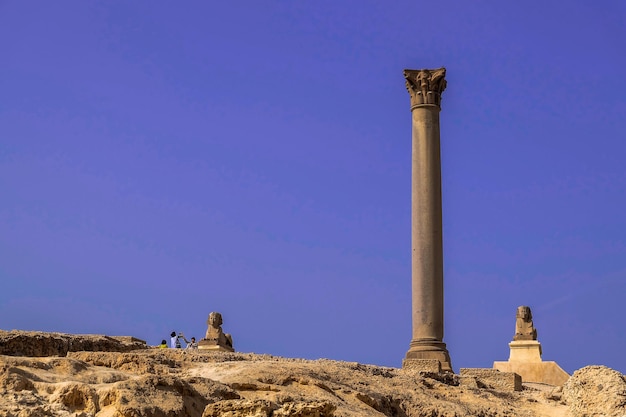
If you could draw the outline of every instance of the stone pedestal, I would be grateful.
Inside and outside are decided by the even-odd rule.
[[[526,341],[513,341],[509,343],[510,351],[509,362],[542,362],[541,356],[542,352],[541,345],[538,341],[534,340],[530,340]]]
[[[436,70],[404,70],[406,84],[411,100],[412,124],[412,272],[412,339],[405,360],[418,359],[435,359],[441,362],[442,371],[452,371],[450,357],[443,339],[443,257],[440,144],[439,118],[441,95],[446,86],[444,67]]]
[[[509,343],[510,351],[509,362],[499,361],[494,362],[493,368],[503,372],[513,372],[521,376],[523,382],[531,382],[548,384],[556,386],[561,386],[568,380],[569,376],[555,361],[542,361],[541,354],[542,356],[541,344],[535,340],[525,340],[523,341],[513,341]]]
[[[200,350],[215,351],[234,352],[234,349],[232,347],[225,345],[221,345],[216,342],[218,341],[210,340],[203,339],[198,342],[198,349]]]

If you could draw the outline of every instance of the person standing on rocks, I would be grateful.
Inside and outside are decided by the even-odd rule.
[[[180,337],[182,336],[178,335],[174,330],[171,334],[170,348],[178,348],[178,349],[182,348],[180,340]]]
[[[178,338],[180,339],[182,338],[186,344],[186,349],[197,349],[198,347],[195,337],[192,337],[191,340],[187,340],[183,332],[178,333]],[[176,346],[180,348],[181,346]],[[180,342],[178,342],[179,344],[180,345]]]
[[[191,341],[186,341],[188,340],[184,339],[187,344],[186,349],[187,350],[198,349],[198,344],[195,337],[191,337]]]

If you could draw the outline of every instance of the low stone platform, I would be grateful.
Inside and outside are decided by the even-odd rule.
[[[500,391],[507,391],[509,392],[522,390],[522,378],[517,373],[511,372],[501,372],[501,371],[489,368],[460,368],[460,385],[472,388],[488,388]]]
[[[542,353],[541,344],[535,340],[524,340],[522,341],[513,341],[509,343],[510,351],[509,361],[498,361],[494,362],[493,368],[503,372],[513,372],[519,374],[524,382],[530,382],[548,384],[556,386],[561,386],[568,380],[569,376],[555,361],[542,361],[541,355]]]
[[[542,383],[557,386],[561,386],[566,383],[570,376],[554,361],[536,362],[504,362],[494,362],[493,369],[505,372],[514,372],[520,375],[523,382]]]

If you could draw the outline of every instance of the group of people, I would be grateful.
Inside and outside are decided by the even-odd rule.
[[[183,333],[181,332],[177,334],[174,330],[170,336],[171,336],[169,348],[181,349],[182,348],[181,339],[186,343],[185,349],[198,349],[198,344],[196,341],[195,337],[191,337],[191,340],[187,340]],[[168,345],[165,338],[158,347],[161,348],[168,348]]]

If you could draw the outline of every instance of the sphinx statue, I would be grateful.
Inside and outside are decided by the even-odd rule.
[[[234,352],[232,337],[231,335],[223,332],[222,327],[223,322],[222,315],[218,312],[211,312],[208,317],[207,322],[208,327],[206,333],[205,338],[198,343],[198,348],[203,349],[220,350]]]
[[[508,361],[495,361],[493,368],[501,372],[506,372],[516,374],[521,378],[520,383],[536,383],[547,384],[555,386],[563,386],[569,378],[569,374],[562,369],[555,361],[543,361],[542,356],[542,349],[541,345],[537,339],[537,331],[534,326],[531,309],[527,306],[518,306],[516,314],[516,324],[515,333],[513,339],[509,344],[510,354]]]
[[[537,340],[537,331],[533,325],[532,314],[530,307],[526,306],[520,306],[517,308],[516,319],[516,327],[515,334],[513,338],[514,341],[529,340]]]

